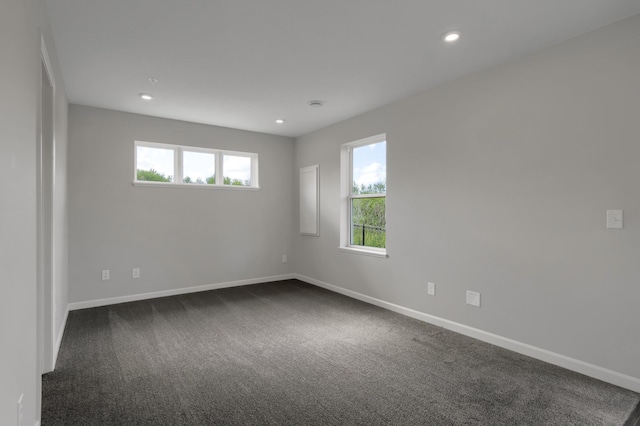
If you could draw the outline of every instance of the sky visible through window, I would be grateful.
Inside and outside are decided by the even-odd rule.
[[[215,171],[215,154],[189,151],[184,150],[183,153],[183,180],[189,178],[191,183],[206,183],[208,178],[214,177]]]
[[[173,160],[174,151],[170,149],[154,148],[138,146],[137,149],[137,169],[146,170],[155,170],[155,171],[173,179],[174,173],[174,158]]]
[[[229,178],[241,181],[241,182],[250,181],[251,175],[251,160],[249,157],[229,155],[223,155],[223,170],[225,178]]]
[[[381,182],[386,182],[386,141],[359,147],[353,149],[353,180],[359,186],[364,185],[366,186]]]
[[[144,170],[153,170],[173,179],[174,173],[174,151],[170,149],[137,146],[137,168]],[[214,174],[215,170],[215,163],[212,163],[213,155],[199,152],[192,152],[184,150],[184,177],[189,176],[194,183],[198,178],[206,182],[206,179]],[[223,165],[225,178],[237,179],[243,182],[251,180],[251,157],[228,155],[224,155],[224,160]]]

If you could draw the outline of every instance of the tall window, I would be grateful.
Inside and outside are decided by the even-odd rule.
[[[386,256],[386,135],[382,134],[343,145],[341,154],[342,176],[342,201],[341,248],[371,254]]]
[[[175,186],[225,187],[235,187],[258,188],[258,155],[254,153],[238,152],[186,146],[135,141],[135,169],[134,184],[143,184],[154,185],[159,184]]]

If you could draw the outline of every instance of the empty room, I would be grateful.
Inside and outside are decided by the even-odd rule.
[[[0,425],[640,425],[640,36],[640,2],[635,0],[335,1],[3,0],[0,4],[0,194],[0,267],[1,285]]]

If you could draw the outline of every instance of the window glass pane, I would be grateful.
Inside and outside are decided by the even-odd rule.
[[[386,197],[376,197],[374,198],[356,198],[351,200],[351,245],[384,248],[386,247],[386,218],[385,214],[386,204]]]
[[[251,186],[251,157],[230,155],[225,154],[223,157],[223,161],[224,185]]]
[[[353,194],[361,194],[386,193],[386,141],[381,142],[357,147],[352,150],[353,189]]]
[[[189,151],[184,150],[183,153],[183,183],[198,184],[215,184],[215,154],[211,153],[208,153]]]
[[[142,181],[174,182],[174,149],[169,149],[157,148],[153,147],[137,146],[136,156],[137,180]]]

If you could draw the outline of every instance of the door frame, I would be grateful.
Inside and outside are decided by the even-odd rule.
[[[53,370],[55,366],[55,295],[56,281],[54,216],[55,184],[55,91],[56,85],[52,66],[43,36],[41,32],[40,43],[39,79],[40,87],[37,106],[36,163],[36,262],[37,280],[36,297],[37,343],[37,361],[36,369],[38,377],[37,402],[37,413],[41,411],[41,375]]]

